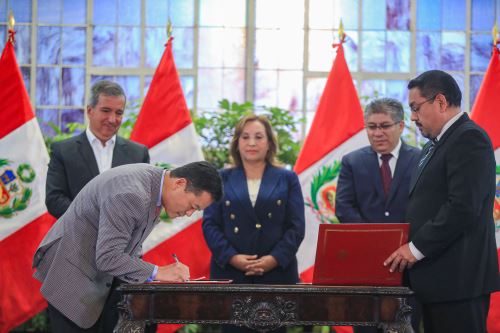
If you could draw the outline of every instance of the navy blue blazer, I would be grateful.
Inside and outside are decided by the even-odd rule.
[[[369,146],[354,151],[344,156],[337,184],[335,210],[337,216],[341,223],[378,222],[382,223],[399,222],[404,222],[409,198],[409,188],[412,172],[419,160],[420,150],[402,142],[387,201],[385,198],[377,153]]]
[[[297,175],[292,171],[268,165],[264,172],[255,206],[253,208],[248,193],[247,180],[243,168],[228,168],[220,171],[224,186],[224,198],[219,202],[213,204],[204,210],[202,227],[206,241],[212,253],[211,264],[211,278],[231,278],[236,283],[267,283],[275,284],[286,283],[291,284],[299,281],[296,253],[304,237],[305,229],[304,203],[300,184]],[[259,255],[257,256],[271,255],[277,260],[278,266],[262,276],[254,277],[249,277],[229,264],[230,258],[237,254]]]

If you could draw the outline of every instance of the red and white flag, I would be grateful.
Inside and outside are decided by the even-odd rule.
[[[337,52],[313,121],[294,168],[298,175],[301,184],[306,206],[305,214],[306,218],[306,227],[305,238],[298,251],[299,269],[303,281],[311,282],[315,255],[319,224],[324,223],[338,223],[335,214],[335,200],[336,186],[342,158],[345,154],[369,144],[364,127],[363,113],[344,55],[342,43],[337,46]],[[336,328],[339,333],[340,328]]]
[[[40,283],[32,277],[33,271],[31,266],[34,253],[38,245],[55,220],[47,211],[45,204],[45,187],[47,168],[49,158],[39,126],[31,107],[29,98],[16,59],[14,49],[14,32],[9,29],[9,37],[0,59],[0,206],[0,333],[7,332],[25,321],[46,307],[46,303],[39,291]]]
[[[163,55],[153,77],[151,84],[131,136],[132,140],[146,145],[149,149],[152,163],[166,163],[175,167],[191,162],[199,161],[204,159],[200,144],[185,101],[173,56],[172,47],[172,38],[169,38]],[[209,268],[210,252],[204,239],[201,227],[201,213],[188,217],[178,218],[169,223],[160,222],[147,239],[143,246],[145,260],[160,265],[164,265],[173,262],[171,254],[175,252],[181,262],[189,266],[191,277],[209,276]],[[180,325],[166,325],[158,330],[163,332],[172,331]]]
[[[496,243],[500,258],[500,126],[500,110],[498,106],[498,94],[500,91],[500,53],[497,45],[493,46],[492,57],[482,83],[471,112],[471,118],[487,132],[492,142],[495,151],[496,167],[496,176],[497,188],[495,198],[493,215],[494,215],[496,234]],[[500,292],[492,294],[489,312],[487,327],[489,333],[500,333]]]

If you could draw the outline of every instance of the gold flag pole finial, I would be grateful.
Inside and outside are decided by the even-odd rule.
[[[343,23],[341,18],[340,20],[339,29],[338,31],[339,37],[341,44],[344,41],[345,35]]]
[[[499,40],[498,35],[499,34],[498,25],[496,21],[495,24],[492,30],[493,42],[493,46],[496,46],[498,44]]]
[[[15,33],[14,29],[15,23],[14,14],[13,16],[12,10],[9,11],[8,20],[8,41],[12,43],[16,42],[15,41],[15,36],[14,38]]]
[[[167,28],[167,38],[170,39],[172,35],[172,29],[173,31],[172,26],[170,18],[168,21]]]
[[[9,30],[13,30],[15,25],[15,19],[11,9],[8,16],[8,28]]]

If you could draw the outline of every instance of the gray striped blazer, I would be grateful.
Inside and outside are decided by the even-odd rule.
[[[157,221],[156,205],[160,189],[162,169],[145,164],[132,164],[113,168],[101,174],[88,183],[76,197],[65,214],[54,224],[40,244],[34,256],[33,265],[36,270],[34,277],[42,282],[41,292],[49,303],[56,308],[68,318],[82,328],[89,328],[98,320],[109,292],[114,276],[128,283],[143,283],[152,275],[154,266],[139,259],[142,243],[151,231]]]

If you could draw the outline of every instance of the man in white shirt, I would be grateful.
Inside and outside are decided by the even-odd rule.
[[[64,214],[72,201],[84,186],[97,175],[113,167],[133,163],[149,163],[149,154],[146,146],[122,138],[116,135],[122,123],[126,101],[125,93],[120,85],[111,81],[103,80],[95,83],[91,88],[91,92],[86,111],[89,122],[86,131],[76,136],[66,140],[54,143],[51,148],[51,157],[47,176],[46,191],[46,203],[49,213],[58,218]]]

